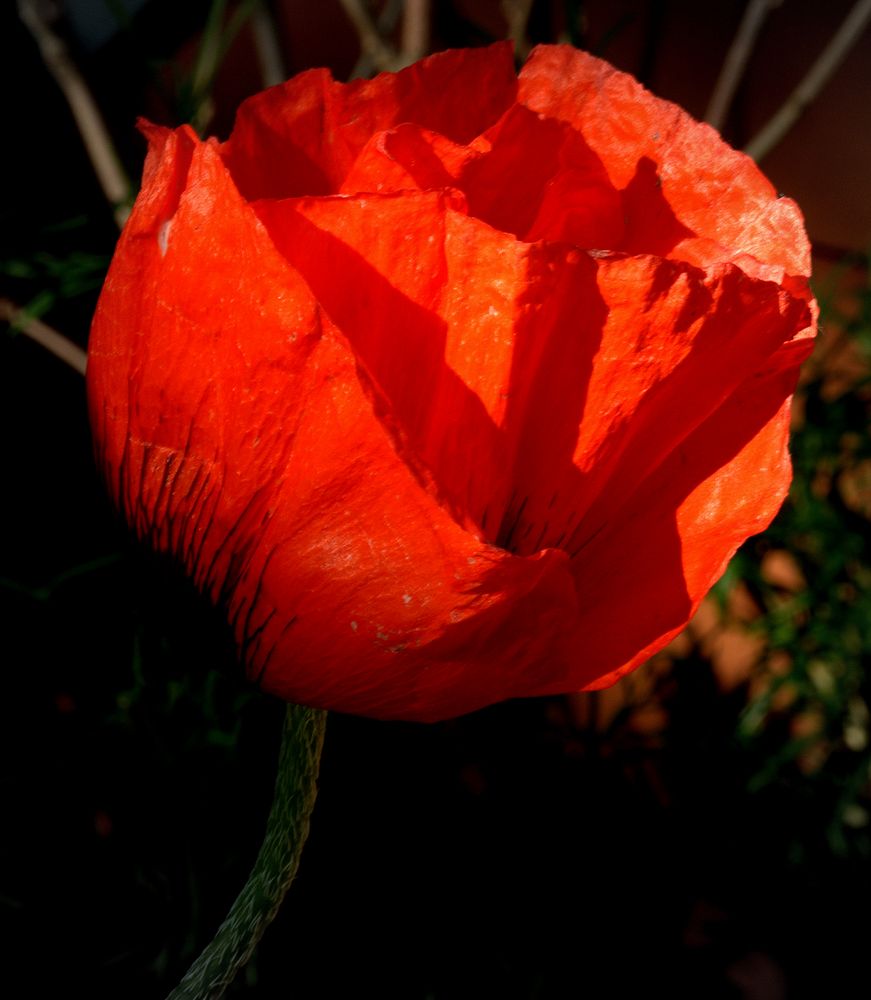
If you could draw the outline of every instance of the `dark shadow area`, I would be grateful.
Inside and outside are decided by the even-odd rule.
[[[614,247],[628,254],[646,253],[667,258],[676,245],[685,239],[699,235],[679,222],[663,194],[656,164],[647,157],[642,157],[630,182],[621,193],[626,228],[622,241]]]

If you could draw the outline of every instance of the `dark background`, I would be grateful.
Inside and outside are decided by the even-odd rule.
[[[871,231],[867,178],[869,39],[864,38],[827,89],[763,167],[804,208],[816,243],[827,334],[802,386],[795,446],[797,487],[773,530],[743,549],[700,624],[615,693],[504,704],[453,722],[424,726],[330,716],[312,835],[288,901],[231,995],[257,997],[515,998],[616,997],[656,988],[675,996],[763,998],[849,996],[866,981],[869,920],[868,663],[870,640],[867,344],[870,330],[865,250]],[[268,811],[283,708],[245,685],[224,624],[173,569],[133,544],[110,508],[92,465],[82,378],[20,333],[8,328],[0,341],[4,515],[0,554],[2,829],[0,840],[0,992],[10,997],[81,991],[90,997],[158,997],[170,989],[222,919],[251,866]],[[117,232],[63,98],[10,3],[0,15],[0,89],[4,120],[0,214],[0,295],[26,306],[82,345]],[[741,4],[535,3],[529,25],[531,40],[551,41],[564,31],[700,116],[740,14]],[[60,22],[132,177],[137,177],[145,145],[131,125],[139,113],[175,125],[189,112],[185,81],[210,4],[150,0],[123,29],[98,44]],[[742,144],[781,102],[851,5],[792,2],[772,14],[726,127],[727,138]],[[289,73],[323,63],[345,78],[358,58],[358,40],[337,3],[272,5]],[[430,49],[484,43],[506,33],[499,3],[434,3]],[[245,29],[221,66],[211,129],[225,136],[238,100],[261,86]]]

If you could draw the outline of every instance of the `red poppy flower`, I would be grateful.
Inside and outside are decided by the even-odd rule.
[[[751,161],[728,148],[716,134],[601,61],[567,47],[539,47],[516,78],[509,47],[438,54],[398,74],[342,86],[323,71],[309,71],[244,103],[228,143],[200,142],[191,131],[143,126],[150,145],[141,194],[119,244],[94,322],[87,379],[98,458],[116,501],[141,537],[178,556],[201,589],[226,607],[247,669],[256,683],[290,701],[380,717],[434,720],[507,698],[603,686],[649,657],[682,627],[743,539],[767,526],[787,491],[789,403],[800,363],[810,350],[816,308],[808,290],[809,250],[797,206],[776,194]]]

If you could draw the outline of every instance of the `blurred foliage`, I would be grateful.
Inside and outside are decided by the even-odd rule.
[[[26,256],[8,257],[0,260],[0,277],[8,279],[8,287],[25,303],[28,314],[35,317],[43,316],[56,306],[59,300],[73,299],[95,291],[101,287],[109,262],[109,256],[79,251],[73,251],[63,256],[38,251]],[[21,296],[20,289],[28,290]]]
[[[211,96],[217,75],[235,39],[262,0],[241,0],[228,11],[227,0],[211,0],[192,70],[187,73],[179,73],[174,62],[170,63],[174,81],[175,104],[179,122],[190,122],[199,133],[203,134],[212,116]]]
[[[790,441],[795,475],[788,502],[768,531],[745,545],[731,565],[725,589],[743,580],[759,610],[748,626],[766,642],[737,731],[742,748],[756,763],[748,788],[753,794],[798,797],[813,802],[815,814],[823,820],[826,848],[838,855],[871,856],[871,670],[871,326],[871,298],[867,262],[847,259],[816,284],[822,311],[820,340],[797,395],[799,422]],[[805,859],[819,830],[794,829],[789,853],[797,860]]]

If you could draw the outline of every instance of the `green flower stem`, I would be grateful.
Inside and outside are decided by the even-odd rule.
[[[326,721],[326,712],[294,705],[288,705],[280,753],[275,793],[263,844],[248,880],[213,939],[185,975],[167,1000],[218,1000],[250,957],[261,936],[274,917],[297,870],[316,795],[316,783]]]

